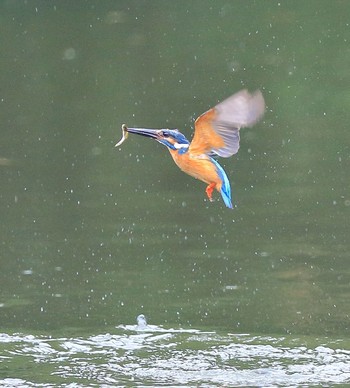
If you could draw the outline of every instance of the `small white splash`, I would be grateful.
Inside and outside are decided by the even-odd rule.
[[[137,316],[137,325],[136,330],[146,330],[148,328],[147,321],[145,315],[141,314]]]
[[[118,328],[129,331],[139,331],[141,332],[148,333],[196,333],[199,331],[196,329],[181,329],[183,328],[176,329],[170,328],[168,329],[161,326],[153,325],[149,325],[144,314],[139,314],[136,319],[137,321],[137,325],[120,325],[116,327]],[[156,338],[160,338],[158,335]],[[141,334],[144,335],[143,333]]]
[[[227,285],[224,287],[224,291],[230,291],[239,289],[239,286],[237,285]]]

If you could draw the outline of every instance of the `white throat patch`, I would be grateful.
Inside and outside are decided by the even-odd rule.
[[[175,141],[174,146],[175,148],[179,150],[180,149],[186,148],[186,150],[189,146],[189,144],[180,144],[176,142]]]

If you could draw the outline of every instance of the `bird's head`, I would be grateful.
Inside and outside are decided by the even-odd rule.
[[[126,128],[126,132],[136,134],[152,138],[156,140],[160,143],[164,145],[170,150],[176,151],[177,150],[180,154],[185,153],[188,149],[190,143],[184,135],[176,129],[156,129],[134,128]]]

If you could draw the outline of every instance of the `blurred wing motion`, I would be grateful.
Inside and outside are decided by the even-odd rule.
[[[197,118],[195,125],[195,131],[194,136],[189,148],[189,152],[193,155],[210,154],[215,154],[224,157],[229,157],[238,152],[240,137],[239,132],[240,128],[253,126],[264,114],[265,107],[264,98],[259,90],[251,94],[246,90],[242,90],[223,101]]]

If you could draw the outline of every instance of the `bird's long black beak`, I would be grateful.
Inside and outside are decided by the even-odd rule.
[[[155,129],[136,128],[128,128],[125,130],[129,133],[131,133],[144,136],[147,137],[156,138],[154,139],[159,138],[159,130]]]

